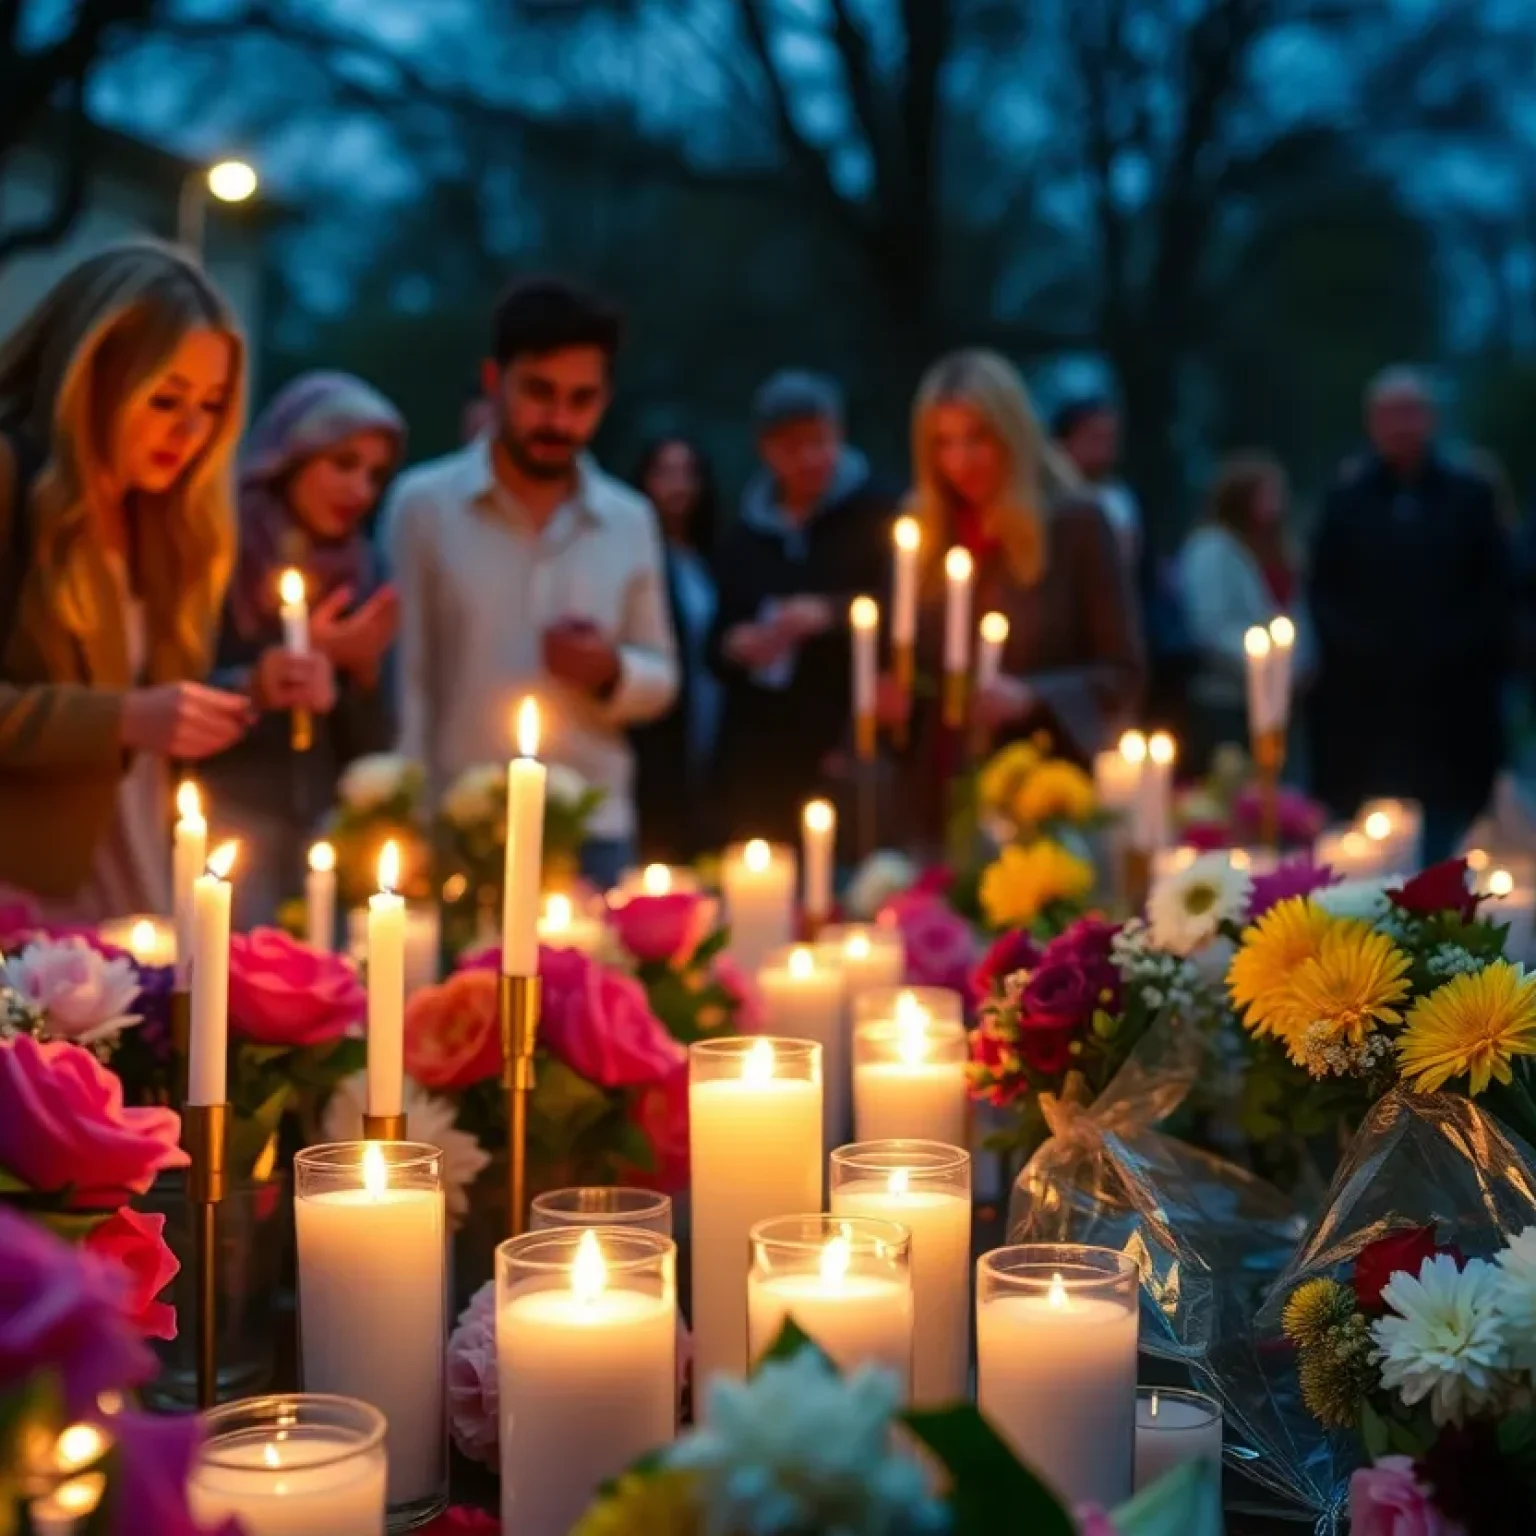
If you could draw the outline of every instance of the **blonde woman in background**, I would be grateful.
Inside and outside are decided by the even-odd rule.
[[[329,707],[330,671],[323,658],[298,662],[277,653],[256,669],[250,696],[203,687],[235,543],[230,467],[243,416],[243,342],[228,307],[200,270],[175,250],[146,243],[115,247],[85,260],[65,275],[0,350],[0,885],[42,900],[46,916],[84,921],[168,907],[169,761],[201,759],[234,743],[253,721],[255,708]]]
[[[943,626],[944,554],[954,544],[966,547],[974,559],[973,614],[1000,611],[1010,623],[999,678],[973,700],[973,716],[1000,741],[1047,728],[1061,753],[1084,762],[1135,714],[1143,679],[1143,658],[1136,604],[1105,516],[1045,438],[1023,381],[1008,361],[990,351],[970,350],[947,355],[932,367],[919,386],[913,413],[914,487],[906,510],[920,520],[924,566],[924,641],[933,646],[923,670],[937,672]],[[934,757],[933,731],[918,731],[918,746],[940,784],[956,766]],[[897,707],[892,689],[882,688],[888,715]]]

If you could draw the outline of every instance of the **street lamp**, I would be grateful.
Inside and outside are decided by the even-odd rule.
[[[204,245],[207,207],[209,196],[224,203],[241,203],[252,197],[258,188],[258,177],[254,168],[244,161],[231,159],[217,162],[209,167],[190,169],[183,179],[178,200],[177,219],[177,237],[180,244],[201,259]]]

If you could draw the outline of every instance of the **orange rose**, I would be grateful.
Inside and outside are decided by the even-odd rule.
[[[500,1075],[502,1060],[497,1007],[497,976],[493,970],[476,969],[457,972],[442,983],[421,989],[407,1003],[404,1020],[404,1059],[406,1072],[422,1086],[434,1090],[458,1090]]]

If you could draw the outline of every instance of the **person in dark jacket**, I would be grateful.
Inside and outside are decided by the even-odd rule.
[[[1312,699],[1314,789],[1336,814],[1348,816],[1370,796],[1397,796],[1420,800],[1424,811],[1424,858],[1430,861],[1448,854],[1487,801],[1503,755],[1501,692],[1507,665],[1510,616],[1509,546],[1488,481],[1449,462],[1435,444],[1436,414],[1427,383],[1409,370],[1392,369],[1377,377],[1366,395],[1366,418],[1372,450],[1346,466],[1326,499],[1313,546],[1310,601],[1319,649],[1319,675]]]
[[[712,472],[700,449],[683,437],[658,437],[643,453],[633,482],[654,507],[663,539],[668,595],[679,654],[678,698],[664,716],[630,732],[636,760],[636,809],[641,862],[690,862],[709,842],[712,829],[708,815],[720,715],[720,683],[707,661],[718,595],[709,562],[715,535],[716,497]]]
[[[800,810],[807,799],[834,791],[828,769],[849,735],[850,687],[848,605],[860,593],[884,595],[895,497],[873,482],[865,456],[845,442],[840,390],[825,377],[797,370],[776,373],[758,391],[752,412],[763,469],[744,492],[739,516],[716,561],[719,602],[713,655],[725,689],[718,760],[722,810],[732,835],[797,840]]]

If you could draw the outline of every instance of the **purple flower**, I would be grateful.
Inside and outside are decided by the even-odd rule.
[[[938,896],[913,890],[891,899],[880,912],[879,922],[897,927],[903,937],[908,982],[913,985],[946,987],[965,994],[976,959],[976,941],[969,925]]]
[[[244,1526],[233,1517],[206,1528],[195,1519],[187,1501],[187,1484],[202,1436],[201,1422],[194,1416],[155,1416],[125,1411],[104,1421],[117,1447],[115,1480],[108,1496],[108,1536],[139,1536],[151,1530],[158,1536],[240,1536]]]
[[[1338,883],[1340,878],[1328,867],[1314,864],[1308,855],[1282,863],[1268,874],[1253,877],[1247,916],[1248,922],[1255,922],[1282,900],[1297,896],[1303,896]]]
[[[156,1062],[163,1065],[169,1065],[173,1055],[170,1022],[171,1000],[175,983],[175,966],[138,966],[137,968],[140,985],[140,993],[136,1004],[141,1020],[136,1033],[137,1040],[148,1049]]]

